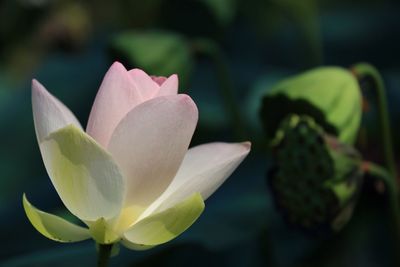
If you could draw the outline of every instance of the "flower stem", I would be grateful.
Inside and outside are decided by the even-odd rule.
[[[370,162],[365,164],[367,165],[366,171],[377,178],[381,179],[385,183],[388,190],[392,220],[391,221],[393,226],[396,239],[395,242],[395,251],[400,250],[400,220],[399,201],[398,190],[399,192],[397,171],[394,157],[392,137],[390,123],[386,93],[383,80],[376,68],[369,64],[365,63],[359,63],[351,68],[359,82],[368,81],[369,78],[376,92],[382,138],[383,147],[385,158],[385,164],[388,170]],[[396,265],[400,266],[400,255],[396,253]]]
[[[98,256],[97,267],[107,267],[108,265],[109,259],[111,255],[113,244],[98,244]]]
[[[389,200],[390,204],[390,208],[395,229],[396,236],[399,240],[400,236],[400,214],[398,198],[398,190],[396,182],[393,176],[384,168],[378,165],[371,162],[364,162],[364,167],[365,171],[376,178],[380,179],[386,186],[388,193]]]
[[[219,84],[218,88],[223,99],[225,108],[228,113],[231,117],[231,122],[233,126],[237,138],[242,139],[246,136],[245,129],[243,121],[240,110],[234,95],[234,83],[230,74],[228,66],[226,62],[224,53],[218,45],[218,44],[211,40],[202,38],[198,38],[192,42],[193,47],[196,52],[203,54],[211,58],[215,66],[218,80]]]
[[[373,83],[373,87],[376,91],[380,121],[380,125],[382,134],[382,138],[383,146],[385,157],[386,165],[391,174],[394,179],[397,179],[397,172],[394,157],[393,151],[392,138],[389,115],[388,111],[388,107],[385,89],[382,77],[376,69],[372,65],[365,63],[359,63],[351,68],[354,73],[359,81],[368,78],[372,79]],[[398,182],[395,182],[396,187]]]

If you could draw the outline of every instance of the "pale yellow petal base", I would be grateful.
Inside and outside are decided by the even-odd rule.
[[[173,239],[179,235],[192,225],[199,217],[203,211],[205,206],[202,198],[199,193],[196,193],[169,209],[149,216],[140,221],[133,226],[124,234],[122,244],[128,248],[136,250],[142,250],[150,248],[157,245],[165,243]]]
[[[28,218],[37,231],[48,238],[60,242],[75,242],[85,240],[90,238],[89,230],[79,226],[71,223],[62,218],[52,214],[44,212],[38,209],[31,204],[26,197],[25,193],[23,196],[23,203],[24,209]]]

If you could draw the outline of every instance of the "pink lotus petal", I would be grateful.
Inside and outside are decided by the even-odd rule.
[[[96,97],[90,114],[86,131],[90,135],[98,142],[105,147],[106,147],[115,128],[122,118],[134,107],[143,101],[140,93],[124,66],[118,62],[115,62],[110,68],[106,74],[101,85]]]
[[[135,205],[144,208],[156,199],[167,187],[175,175],[188,148],[192,136],[197,123],[198,115],[197,107],[189,96],[185,95],[175,95],[155,98],[140,105],[127,114],[114,131],[108,147],[109,152],[111,153],[122,170],[128,181],[128,190],[125,206]]]
[[[129,71],[130,78],[131,77],[132,78],[137,86],[138,89],[143,97],[143,101],[149,100],[155,96],[159,90],[159,85],[147,74],[142,70],[138,69],[133,69]]]
[[[178,93],[178,89],[179,85],[178,76],[175,74],[174,74],[169,77],[169,78],[165,80],[161,86],[159,91],[157,95],[158,96],[172,95],[176,95]]]

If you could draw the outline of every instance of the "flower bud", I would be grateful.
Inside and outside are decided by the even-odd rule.
[[[340,142],[335,138],[326,134],[323,130],[312,118],[307,116],[289,115],[280,125],[273,143],[274,166],[269,173],[268,180],[278,207],[289,222],[308,230],[339,230],[350,218],[362,181],[361,160],[359,155],[355,149]]]

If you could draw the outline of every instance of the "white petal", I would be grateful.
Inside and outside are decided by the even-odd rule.
[[[134,205],[144,208],[152,202],[165,190],[175,175],[187,150],[197,122],[198,116],[197,107],[189,96],[185,95],[176,95],[155,98],[137,106],[123,119],[114,132],[109,145],[108,149],[113,156],[123,172],[128,181],[128,187],[127,198],[125,206]]]
[[[148,100],[152,98],[156,95],[160,88],[160,86],[147,74],[142,70],[138,69],[133,69],[129,71],[129,74],[134,81],[143,98],[144,101]]]
[[[115,128],[122,118],[134,107],[143,101],[139,91],[136,87],[133,81],[127,71],[122,64],[115,62],[110,68],[106,74],[101,85],[96,97],[90,114],[86,131],[90,135],[99,143],[105,147],[106,147]]]
[[[212,143],[200,145],[189,149],[175,177],[165,192],[145,211],[141,215],[139,220],[153,213],[167,209],[186,198],[195,192],[199,192],[205,200],[227,179],[248,154],[251,146],[250,142],[238,143],[220,143]]]
[[[33,206],[28,200],[24,193],[23,198],[23,203],[24,209],[28,218],[37,231],[38,231],[45,236],[50,239],[61,242],[75,242],[84,240],[90,238],[89,230],[79,226],[71,223],[55,215],[48,213],[42,211]]]
[[[41,149],[44,162],[48,173],[55,188],[66,207],[76,216],[82,220],[87,221],[95,221],[100,218],[108,219],[118,215],[121,209],[125,192],[125,180],[121,174],[118,167],[114,162],[111,155],[98,145],[92,138],[76,127],[71,125],[50,134],[41,144]]]
[[[51,133],[70,124],[73,124],[78,127],[82,128],[80,124],[76,118],[70,110],[62,103],[45,89],[43,85],[36,80],[32,80],[32,103],[33,113],[36,135],[39,143]]]
[[[178,77],[176,74],[172,74],[168,79],[163,82],[157,95],[158,96],[171,95],[175,95],[178,93],[178,89],[179,85]]]

